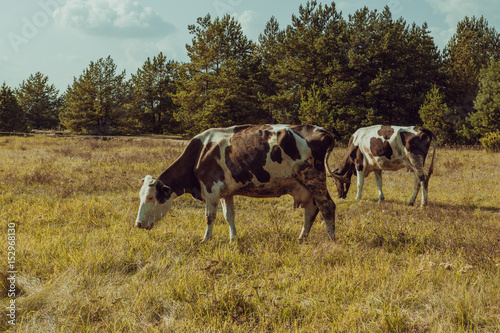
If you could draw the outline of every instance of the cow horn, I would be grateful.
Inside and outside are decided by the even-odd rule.
[[[156,186],[156,185],[158,182],[159,181],[155,179],[151,179],[150,183],[149,184],[150,187]]]
[[[172,188],[166,185],[163,185],[162,188],[162,190],[168,193],[173,192]]]
[[[334,173],[332,173],[331,176],[332,177],[336,179],[342,183],[349,183],[351,182],[348,178],[338,175]]]
[[[349,183],[351,182],[349,178],[346,177],[341,175],[340,172],[340,168],[336,168],[332,173],[332,176],[338,180],[343,183]]]

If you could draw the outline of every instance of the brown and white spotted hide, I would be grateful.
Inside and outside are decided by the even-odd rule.
[[[334,240],[335,226],[335,205],[327,190],[326,177],[329,170],[326,161],[334,143],[334,135],[320,127],[309,125],[243,125],[226,128],[210,129],[194,137],[190,142],[181,156],[156,179],[148,175],[144,180],[140,195],[141,202],[136,224],[140,228],[150,229],[154,224],[165,215],[173,199],[185,193],[189,193],[195,198],[205,202],[206,230],[203,240],[210,240],[219,201],[221,202],[224,216],[228,223],[231,241],[236,237],[234,204],[233,197],[239,195],[259,198],[270,197],[277,197],[287,194],[293,197],[295,207],[304,207],[304,222],[300,238],[307,237],[316,216],[320,210],[325,221],[329,237]]]
[[[356,131],[350,139],[347,151],[341,164],[333,173],[348,179],[355,173],[357,177],[357,199],[361,199],[364,180],[371,172],[375,172],[375,180],[379,193],[379,201],[384,201],[384,195],[382,191],[382,170],[395,171],[405,167],[414,172],[414,189],[408,205],[413,205],[419,190],[422,185],[422,206],[427,204],[428,181],[432,172],[436,141],[435,136],[430,130],[418,127],[408,127],[375,125],[370,127],[361,128]],[[428,174],[424,171],[424,164],[431,142],[434,138],[434,150]],[[346,198],[350,183],[343,183],[336,181],[339,197]]]

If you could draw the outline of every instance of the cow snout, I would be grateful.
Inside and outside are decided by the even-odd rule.
[[[138,221],[137,220],[136,225],[139,229],[144,229],[149,230],[153,227],[153,223],[152,222],[150,226],[148,226],[144,223],[140,221]]]

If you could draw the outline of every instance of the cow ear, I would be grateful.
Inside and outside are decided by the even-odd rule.
[[[165,203],[166,200],[168,200],[173,192],[173,190],[169,187],[168,186],[161,183],[162,182],[157,182],[156,191],[156,197],[159,203],[161,204]]]
[[[144,184],[145,178],[141,178],[143,179],[138,179],[138,181],[142,184]]]
[[[164,191],[166,195],[173,193],[173,190],[168,186],[167,185],[163,185],[162,187],[162,191]]]

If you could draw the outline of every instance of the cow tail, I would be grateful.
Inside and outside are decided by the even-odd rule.
[[[350,183],[350,180],[345,177],[338,175],[331,171],[328,162],[331,152],[333,151],[334,145],[332,144],[328,149],[325,158],[324,162],[326,173],[327,171],[327,176],[334,178],[342,183]]]
[[[326,172],[329,177],[335,177],[329,166],[328,162],[329,158],[334,146],[332,144],[328,149],[325,158],[324,163]]]
[[[427,178],[429,180],[433,172],[434,161],[437,145],[437,138],[435,134],[433,133],[432,132],[433,150],[433,154],[431,159],[431,163],[430,164],[428,173]]]

